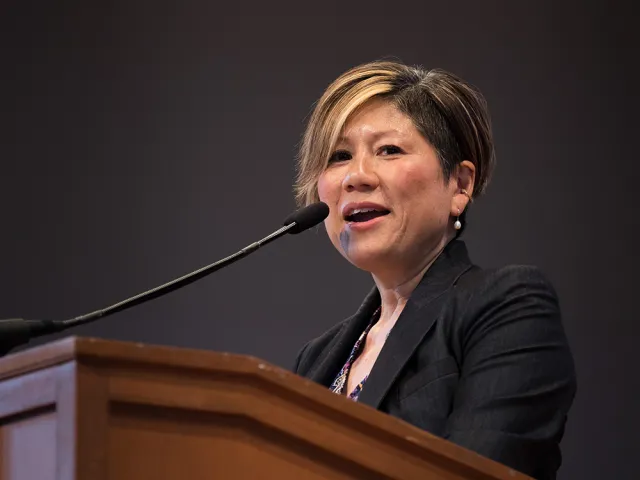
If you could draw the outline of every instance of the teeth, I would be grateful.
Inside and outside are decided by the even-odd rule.
[[[354,215],[354,214],[371,212],[374,211],[378,211],[374,208],[364,208],[360,209],[354,209],[350,214],[350,215]]]

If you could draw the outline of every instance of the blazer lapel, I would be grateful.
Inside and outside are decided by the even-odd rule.
[[[355,343],[370,321],[373,314],[380,304],[380,297],[377,289],[375,287],[367,296],[356,313],[354,315],[343,322],[343,327],[327,345],[322,353],[319,355],[320,361],[316,366],[312,367],[307,377],[319,384],[329,387],[346,361]]]
[[[465,271],[472,267],[464,243],[455,239],[445,249],[427,271],[423,278],[412,294],[403,311],[396,322],[371,371],[358,401],[378,409],[378,407],[403,368],[434,324],[442,309],[447,297],[445,293]]]

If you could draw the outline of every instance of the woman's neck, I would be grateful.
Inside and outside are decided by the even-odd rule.
[[[411,295],[425,274],[449,242],[451,238],[445,238],[434,248],[419,262],[413,262],[413,268],[404,270],[401,274],[389,275],[379,275],[373,274],[373,278],[379,292],[381,300],[381,314],[378,322],[381,326],[389,323],[393,324],[399,316]]]

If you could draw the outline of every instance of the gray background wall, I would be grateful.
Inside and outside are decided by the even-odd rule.
[[[638,56],[630,6],[608,2],[424,2],[335,2],[256,5],[116,0],[109,2],[3,2],[0,12],[0,164],[0,317],[64,318],[102,307],[225,256],[277,228],[294,206],[291,193],[295,149],[312,104],[331,80],[353,65],[385,56],[453,71],[482,88],[492,109],[499,165],[486,197],[475,205],[465,239],[478,264],[531,263],[543,267],[558,289],[579,373],[579,389],[564,442],[563,479],[637,478],[633,460],[639,437],[636,286],[638,229],[635,183],[639,173],[636,144],[638,103],[632,68]],[[353,312],[371,285],[369,277],[341,260],[320,228],[298,237],[289,237],[198,284],[96,324],[77,329],[76,334],[251,354],[288,368],[302,344]]]

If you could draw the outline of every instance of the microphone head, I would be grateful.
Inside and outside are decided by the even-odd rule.
[[[284,222],[285,226],[295,223],[295,225],[287,232],[293,234],[298,234],[322,222],[329,215],[329,208],[327,204],[323,202],[317,202],[300,209],[296,211],[287,217]]]

